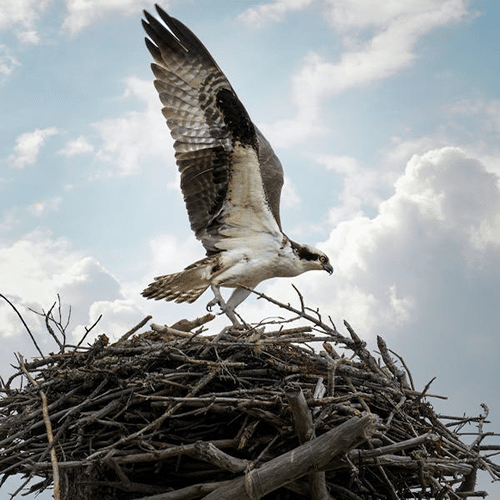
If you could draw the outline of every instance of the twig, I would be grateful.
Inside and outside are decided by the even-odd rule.
[[[377,344],[379,348],[382,358],[387,367],[399,381],[402,387],[410,388],[404,372],[398,368],[396,366],[391,358],[385,341],[379,336],[377,336]]]
[[[412,375],[410,370],[409,369],[402,356],[401,356],[393,350],[389,349],[389,352],[397,357],[405,369],[407,374],[410,381],[410,386],[412,390],[415,390],[415,387]]]
[[[88,335],[99,322],[101,320],[102,316],[102,313],[93,324],[90,328],[85,327],[85,333],[82,337],[81,339],[76,346],[75,350],[79,348],[84,341]]]
[[[114,345],[118,345],[124,343],[128,338],[134,334],[141,328],[145,325],[152,319],[152,315],[148,315],[136,325],[123,335]]]
[[[2,294],[0,294],[0,297],[4,299],[12,308],[15,312],[23,324],[29,335],[35,347],[43,359],[44,356],[35,339],[28,326],[20,313],[10,300]]]
[[[53,485],[54,500],[61,500],[60,491],[60,476],[57,457],[55,447],[53,432],[48,410],[47,398],[43,390],[39,388],[39,392],[42,403],[42,412],[47,434],[48,441],[51,448],[50,452],[52,467],[54,486]],[[18,357],[21,369],[34,387],[39,387],[38,383],[27,370],[24,364],[24,359],[22,355],[18,353]]]
[[[16,367],[24,380],[27,371],[39,386],[28,383],[20,390],[3,390],[0,399],[0,473],[4,477],[18,473],[45,480],[30,487],[33,492],[47,487],[54,476],[52,454],[56,450],[61,483],[71,477],[86,482],[92,498],[100,497],[99,485],[107,484],[110,490],[142,491],[150,499],[188,500],[212,493],[212,498],[245,498],[239,487],[255,498],[275,487],[297,464],[298,441],[313,448],[300,477],[292,473],[284,487],[301,497],[328,498],[315,492],[315,476],[333,495],[351,500],[372,497],[402,498],[421,489],[422,498],[458,498],[474,489],[472,482],[474,470],[486,470],[495,480],[500,478],[500,468],[486,453],[499,451],[500,445],[484,442],[496,433],[486,431],[487,409],[478,418],[451,417],[454,433],[449,427],[449,417],[436,415],[424,398],[434,396],[400,383],[401,377],[391,359],[392,353],[400,359],[412,387],[411,376],[401,357],[382,346],[384,364],[367,350],[366,344],[347,322],[348,337],[339,334],[330,318],[325,328],[319,311],[309,308],[300,292],[294,320],[302,326],[294,327],[291,320],[231,328],[209,335],[187,332],[195,322],[182,321],[157,333],[149,331],[133,335],[140,325],[127,332],[119,342],[109,346],[104,336],[89,348],[68,346],[64,340],[65,353],[53,354]],[[354,418],[358,422],[364,411],[380,416],[381,423],[363,444],[358,443],[345,455],[336,455],[324,465],[316,441]],[[456,428],[471,422],[479,423],[473,447],[465,444]],[[49,310],[50,325],[61,342],[60,328],[65,328],[60,305]],[[281,461],[293,450],[293,461],[281,470],[269,470]],[[41,409],[39,389],[46,395],[46,413]],[[54,426],[52,442],[48,440],[47,420]],[[324,341],[325,354],[317,352],[317,341]],[[335,351],[337,342],[343,350],[342,357]],[[277,498],[278,492],[269,495],[270,500]]]

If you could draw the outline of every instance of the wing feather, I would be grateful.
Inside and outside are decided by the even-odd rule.
[[[210,254],[229,248],[224,239],[233,238],[245,231],[280,231],[279,203],[283,179],[282,167],[268,142],[254,125],[225,76],[206,48],[186,26],[156,6],[159,15],[166,26],[145,11],[144,28],[148,36],[146,44],[155,62],[151,66],[156,79],[155,85],[163,106],[162,110],[174,141],[175,154],[181,177],[181,186],[192,229]],[[256,218],[260,219],[259,224],[251,224]]]

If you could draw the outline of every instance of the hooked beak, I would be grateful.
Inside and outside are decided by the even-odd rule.
[[[332,266],[329,264],[326,263],[322,265],[323,269],[330,275],[332,274],[334,270]]]

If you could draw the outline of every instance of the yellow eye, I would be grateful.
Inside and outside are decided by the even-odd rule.
[[[325,263],[327,262],[327,258],[324,256],[320,256],[319,260],[320,260],[321,263]]]

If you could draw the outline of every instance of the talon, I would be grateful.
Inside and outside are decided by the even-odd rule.
[[[214,294],[214,298],[208,303],[206,307],[210,313],[213,307],[213,306],[217,305],[221,308],[221,312],[225,312],[226,308],[226,304],[220,292],[219,288],[214,285],[211,285],[212,290]]]
[[[214,299],[210,301],[209,301],[206,306],[206,310],[209,312],[211,312],[213,307],[216,305],[218,305],[218,302]]]

